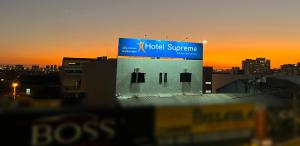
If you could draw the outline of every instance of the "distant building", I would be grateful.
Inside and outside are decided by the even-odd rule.
[[[270,70],[271,74],[276,75],[280,74],[281,73],[281,69],[279,68],[274,68]]]
[[[213,72],[213,74],[230,74],[231,73],[231,69],[214,69]]]
[[[282,65],[281,66],[281,74],[286,75],[297,75],[299,73],[298,70],[299,67],[295,64],[284,64]]]
[[[57,65],[50,65],[50,67],[49,71],[52,72],[58,72],[58,70]]]
[[[35,72],[39,72],[40,71],[40,67],[37,65],[33,65],[31,69],[31,71]]]
[[[254,70],[255,62],[256,61],[251,59],[247,59],[243,61],[242,62],[242,68],[244,72],[244,74],[249,75],[249,74],[253,74]]]
[[[297,70],[299,76],[300,74],[300,62],[298,62],[297,65]]]
[[[54,65],[50,65],[50,72],[53,72],[54,70]]]
[[[270,73],[271,61],[266,59],[267,58],[256,58],[255,60],[251,59],[247,59],[243,61],[242,62],[242,69],[244,70],[244,74],[248,75],[255,74],[268,74]]]
[[[25,69],[23,65],[15,65],[15,70],[18,71],[24,71],[24,69]]]
[[[54,70],[52,71],[57,72],[58,70],[58,69],[57,65],[54,65]]]
[[[266,59],[267,58],[258,58],[257,57],[255,66],[254,71],[254,73],[257,74],[269,74],[270,72],[271,65],[271,61]]]
[[[47,64],[44,70],[44,72],[49,73],[50,71],[50,66],[48,65]]]
[[[241,67],[232,67],[231,72],[231,74],[243,74],[243,71],[239,68]]]
[[[14,66],[10,65],[6,65],[2,68],[6,71],[10,71],[14,69]]]

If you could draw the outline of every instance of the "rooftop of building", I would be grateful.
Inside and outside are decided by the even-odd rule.
[[[118,99],[119,103],[124,107],[148,106],[184,106],[199,105],[222,104],[245,103],[250,103],[268,106],[289,106],[292,104],[292,100],[287,98],[282,98],[278,97],[268,94],[245,94],[241,93],[243,94],[214,94],[192,95],[186,95],[170,96],[160,97],[156,96],[148,97],[150,96],[140,97],[134,97],[128,98],[124,97]]]
[[[98,58],[82,58],[68,57],[64,57],[63,60],[89,60],[87,61],[91,60],[95,60]]]

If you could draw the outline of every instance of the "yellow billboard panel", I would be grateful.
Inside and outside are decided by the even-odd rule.
[[[155,120],[155,130],[156,136],[173,135],[192,134],[207,133],[220,131],[224,131],[228,130],[254,128],[254,116],[253,114],[254,110],[254,106],[251,104],[229,104],[227,105],[210,105],[200,106],[178,107],[160,107],[156,109]]]

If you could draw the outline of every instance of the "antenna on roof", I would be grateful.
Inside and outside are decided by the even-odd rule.
[[[186,37],[181,41],[185,41],[191,38],[191,36],[188,36]]]
[[[108,59],[109,51],[108,53],[108,48],[106,48],[107,52],[106,56]]]

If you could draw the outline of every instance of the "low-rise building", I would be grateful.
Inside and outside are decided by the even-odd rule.
[[[84,96],[84,90],[83,92],[80,88],[82,80],[82,73],[83,65],[88,62],[90,62],[95,60],[97,59],[87,58],[72,58],[64,57],[62,63],[62,69],[61,73],[62,87],[63,93],[65,98],[80,98]],[[50,71],[50,67],[49,65],[49,69]]]

